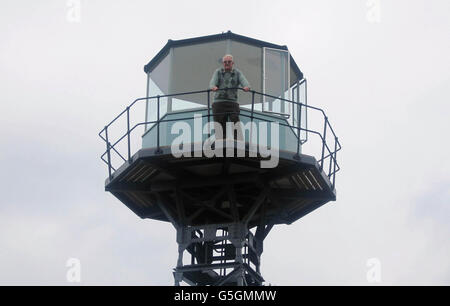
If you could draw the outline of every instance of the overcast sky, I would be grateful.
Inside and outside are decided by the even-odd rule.
[[[174,230],[170,224],[140,219],[103,188],[108,171],[99,158],[105,147],[96,133],[134,99],[145,95],[146,77],[142,67],[171,39],[183,39],[228,31],[286,46],[308,79],[309,103],[325,109],[343,146],[339,159],[342,168],[337,177],[337,201],[329,203],[291,225],[276,226],[266,239],[262,261],[262,273],[267,282],[276,285],[372,285],[450,285],[450,163],[448,142],[450,102],[450,2],[446,0],[244,1],[127,1],[81,0],[80,20],[74,19],[67,0],[35,1],[2,0],[0,6],[0,164],[0,284],[37,285],[66,285],[67,259],[76,257],[81,263],[81,285],[119,284],[172,285],[177,256]],[[380,264],[381,283],[371,283],[366,279],[372,257]]]

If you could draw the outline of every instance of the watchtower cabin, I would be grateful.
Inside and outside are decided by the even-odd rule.
[[[335,175],[339,168],[336,157],[341,146],[327,117],[322,109],[307,104],[307,81],[287,47],[227,32],[222,34],[179,40],[170,40],[144,68],[147,79],[147,95],[136,99],[99,133],[107,146],[102,158],[109,170],[104,189],[111,193],[139,217],[172,223],[176,230],[179,256],[173,272],[175,285],[184,282],[191,285],[263,285],[264,281],[260,269],[264,239],[275,225],[290,224],[330,201],[336,200]],[[212,108],[215,93],[210,90],[209,83],[214,71],[222,66],[222,57],[232,53],[236,67],[244,74],[250,84],[250,91],[238,90],[242,138],[216,137]]]

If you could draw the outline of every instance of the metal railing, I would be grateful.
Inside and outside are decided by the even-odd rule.
[[[111,152],[116,153],[124,162],[131,162],[132,157],[131,148],[131,133],[140,126],[154,124],[157,130],[156,135],[157,141],[156,154],[161,153],[160,140],[160,123],[173,121],[192,120],[192,116],[190,117],[173,119],[162,119],[160,110],[161,98],[169,98],[197,94],[206,94],[207,98],[207,114],[200,117],[207,117],[209,123],[211,119],[211,102],[210,95],[212,89],[204,90],[146,97],[136,99],[99,132],[99,136],[106,144],[106,151],[101,155],[101,159],[105,162],[108,167],[108,171],[109,179],[112,180],[112,171],[116,171],[111,162]],[[253,121],[255,119],[270,122],[270,120],[258,117],[258,113],[255,109],[255,96],[256,94],[295,105],[297,105],[298,115],[297,125],[284,124],[277,121],[278,125],[289,127],[297,131],[297,151],[294,157],[298,159],[300,155],[300,145],[304,143],[300,138],[300,131],[313,134],[319,137],[322,145],[321,152],[321,157],[318,161],[321,170],[324,171],[330,180],[334,190],[335,184],[335,177],[340,168],[337,161],[337,152],[341,150],[341,145],[325,113],[322,109],[298,102],[250,90],[252,97],[252,102],[250,111],[250,115],[240,113],[240,116],[244,116],[249,118]],[[152,102],[157,104],[157,119],[153,121],[149,121],[139,122],[130,128],[130,111],[137,103],[142,101]],[[301,128],[301,111],[302,107],[318,112],[323,116],[324,122],[322,131],[311,130],[306,128]],[[113,143],[111,143],[108,131],[112,124],[116,122],[121,116],[126,116],[126,132]],[[126,159],[115,147],[126,138],[127,145]],[[333,145],[327,143],[327,133],[331,133],[334,141]],[[228,88],[218,90],[244,90],[241,88]],[[326,170],[326,163],[328,163],[328,173]],[[230,111],[223,114],[230,114]]]

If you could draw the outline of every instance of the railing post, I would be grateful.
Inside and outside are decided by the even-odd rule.
[[[337,156],[337,149],[338,137],[335,137],[335,143],[334,158],[333,175],[333,180],[332,187],[334,190],[335,186],[335,178],[336,172]]]
[[[255,96],[255,92],[256,91],[252,90],[252,95],[251,114],[250,132],[249,135],[249,155],[252,150],[258,151],[256,148],[258,143],[259,132],[260,132],[257,127],[255,132],[253,129],[254,113]],[[245,142],[245,131],[243,129],[242,133],[243,139]],[[254,134],[252,133],[256,133],[256,143],[253,143]]]
[[[160,97],[158,94],[157,99],[157,148],[156,153],[159,154],[161,153],[160,148]]]
[[[129,106],[126,108],[127,112],[127,136],[128,154],[128,162],[131,163],[131,153],[130,136],[130,123]]]
[[[331,173],[333,158],[334,160],[333,154],[331,151],[330,154],[329,154],[330,156],[329,167],[328,176],[330,180],[331,178]]]
[[[210,89],[208,89],[207,92],[207,97],[208,113],[208,138],[212,137],[211,136],[210,121],[210,106],[211,108],[210,101]]]
[[[321,165],[321,170],[323,170],[324,158],[325,148],[326,138],[326,134],[328,121],[328,117],[326,115],[325,117],[324,130],[322,144],[322,148]]]
[[[330,159],[329,166],[329,170],[328,175],[329,179],[331,179],[331,175],[332,171],[331,173],[332,166],[332,162],[334,158],[333,155],[334,152],[331,152],[329,147],[328,150],[329,148],[328,152],[329,150]]]
[[[298,124],[297,128],[298,133],[297,144],[297,154],[298,156],[300,155],[299,151],[300,152],[301,132],[301,111],[302,103],[299,102],[299,104],[297,108],[298,110]]]
[[[300,101],[300,84],[298,80],[297,83],[297,103],[299,103],[297,106],[297,112],[298,110],[297,117],[297,131],[298,135],[297,140],[297,153],[296,155],[299,159],[300,155],[300,151],[301,133],[301,110],[302,104]]]
[[[109,142],[107,126],[105,126],[105,130],[106,144],[107,149],[108,167],[109,178],[110,182],[112,178],[111,167],[111,163],[110,148],[110,144]]]
[[[307,79],[305,79],[305,105],[308,106],[307,86]],[[305,124],[306,129],[308,129],[308,109],[306,106],[305,111],[305,121],[306,119],[304,126]],[[308,139],[308,133],[309,132],[305,131],[305,143]]]
[[[254,116],[254,109],[255,95],[255,91],[252,90],[252,99],[251,114],[251,122],[253,122]]]

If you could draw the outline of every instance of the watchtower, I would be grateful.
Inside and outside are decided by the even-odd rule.
[[[264,239],[275,225],[290,224],[328,202],[336,199],[335,176],[339,168],[336,154],[342,147],[323,109],[307,105],[307,82],[286,46],[281,46],[228,32],[221,34],[175,41],[170,40],[144,68],[147,78],[147,96],[135,100],[99,133],[107,147],[101,158],[108,165],[108,176],[104,188],[140,217],[172,223],[175,228],[179,257],[173,273],[176,286],[183,281],[192,285],[262,285],[264,281],[260,271]],[[219,67],[224,54],[233,54],[236,66],[244,73],[251,85],[249,93],[239,89],[240,120],[244,128],[244,139],[223,141],[215,138],[209,122],[213,121],[212,107],[213,99],[208,84],[214,70]],[[184,134],[180,143],[180,126],[190,131]],[[204,148],[211,148],[216,154],[212,156]]]

